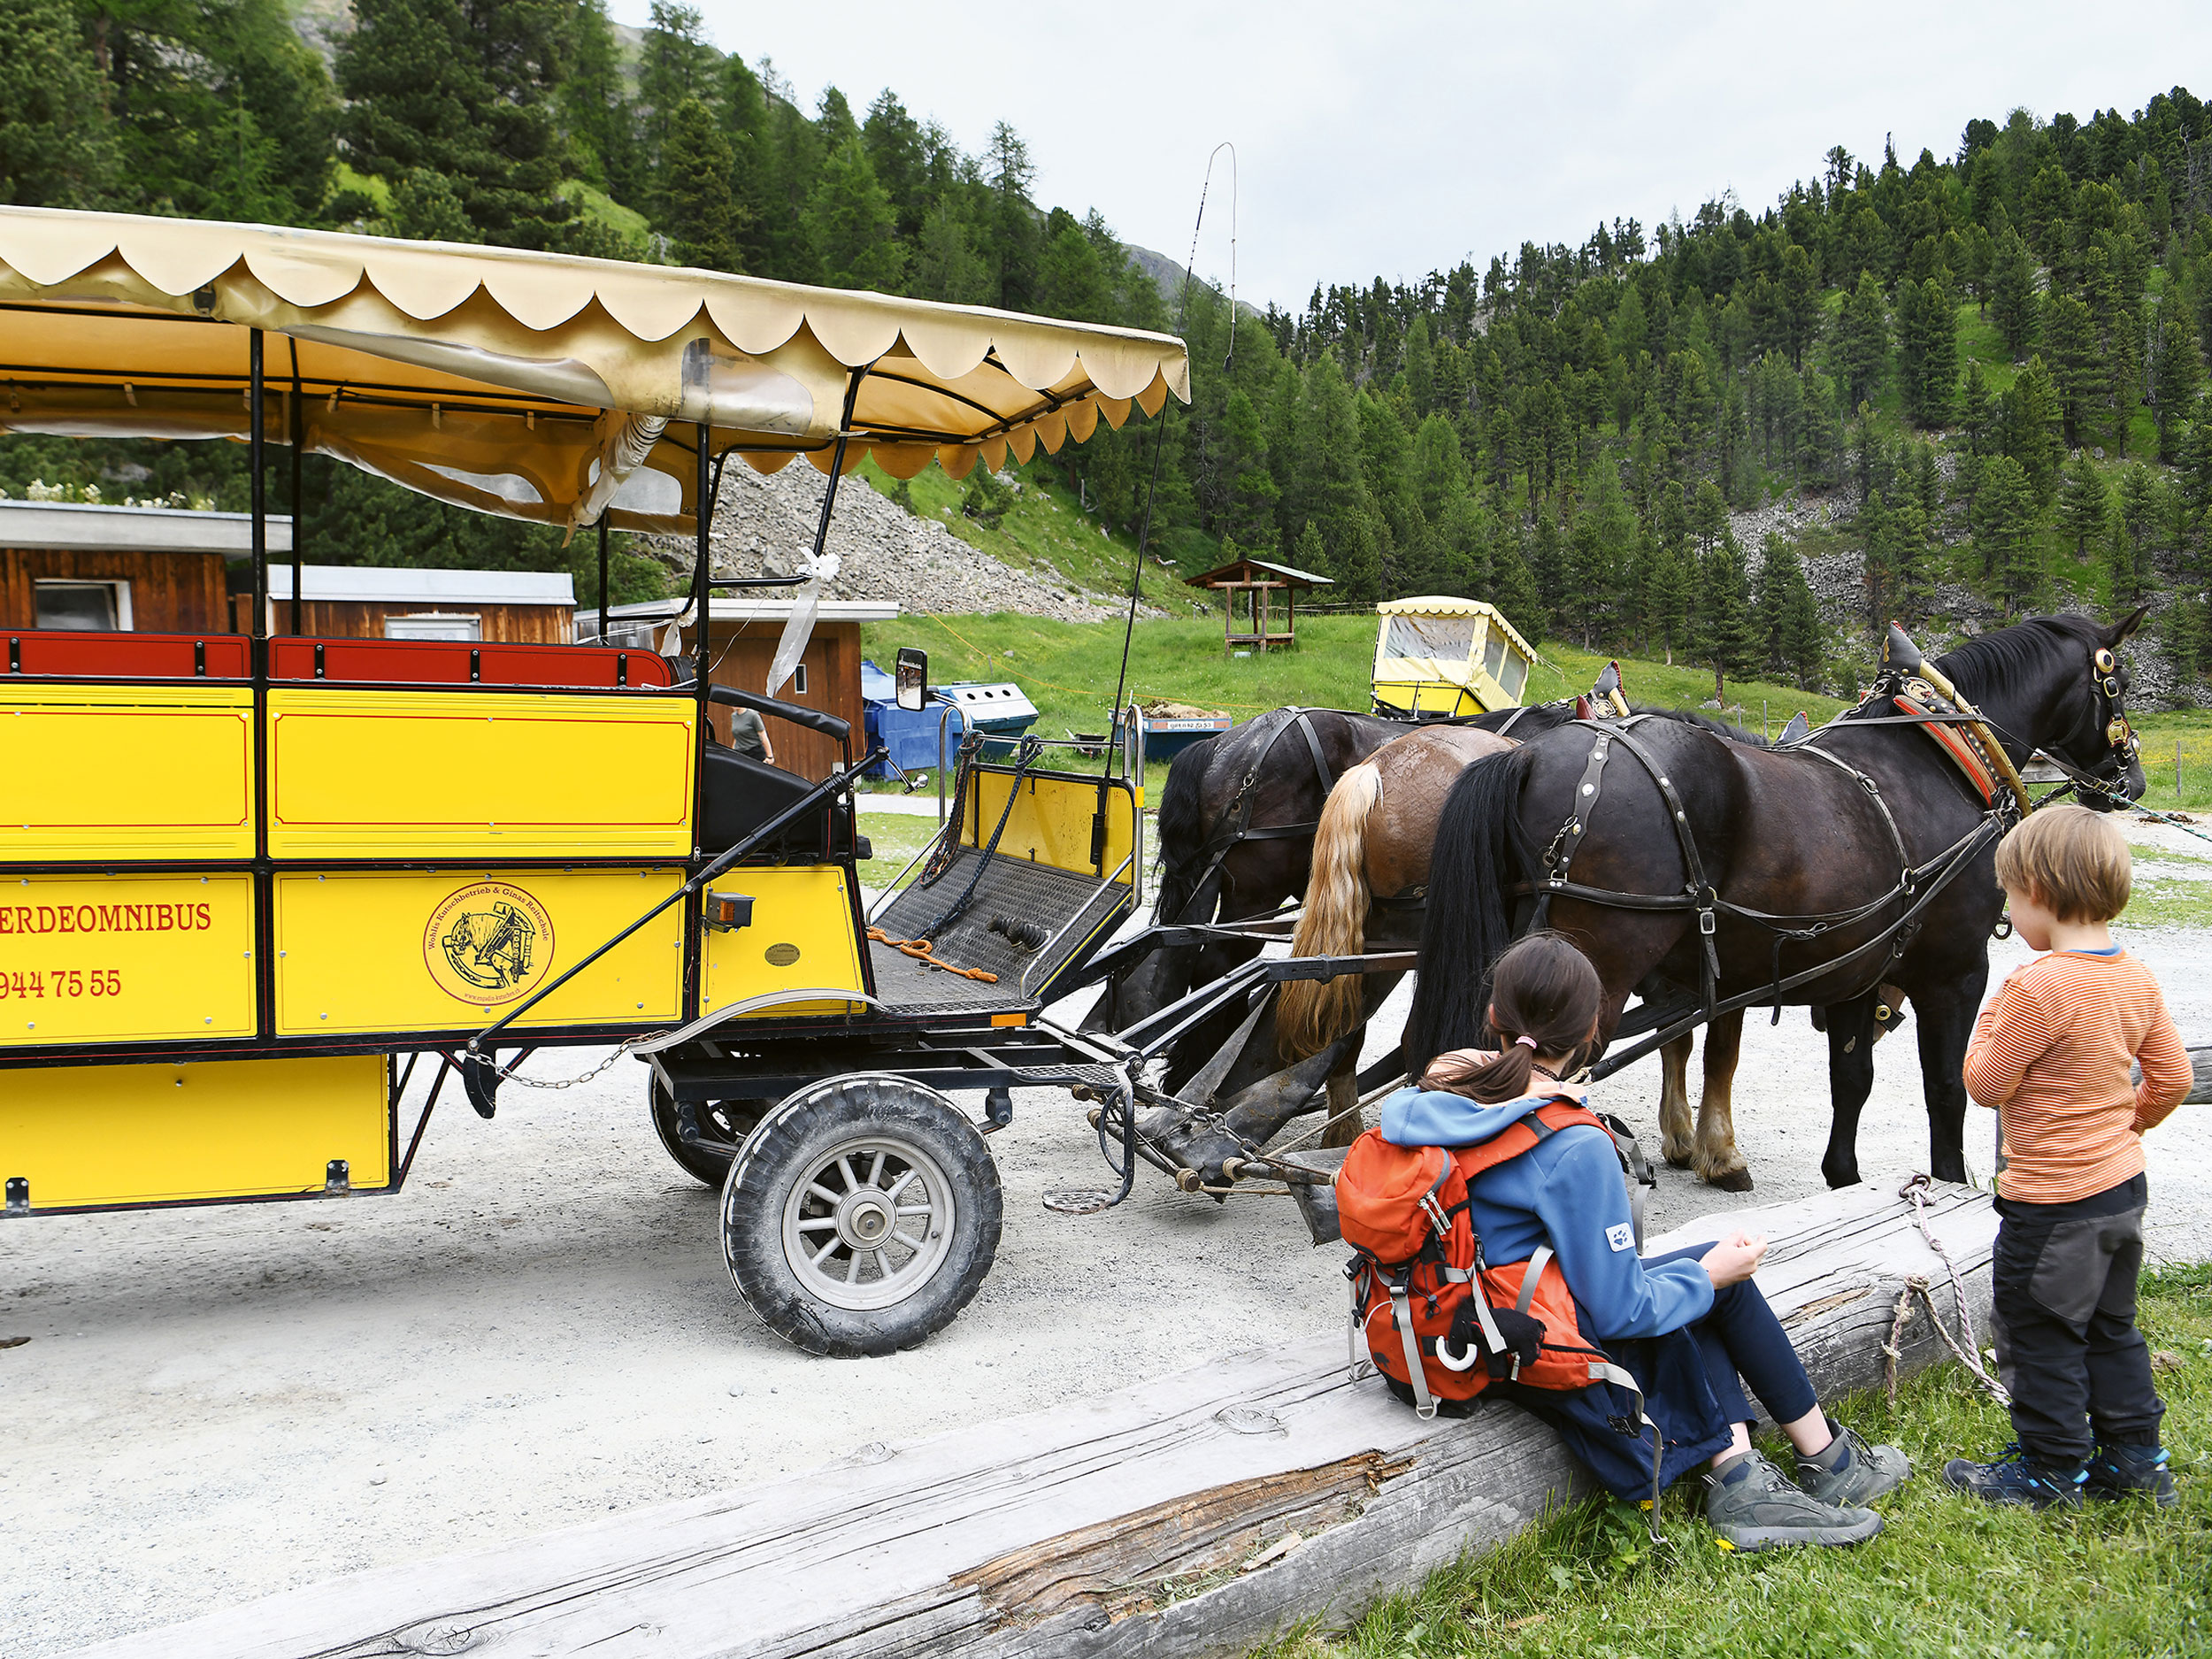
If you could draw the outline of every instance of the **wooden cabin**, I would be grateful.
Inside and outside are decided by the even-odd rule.
[[[895,603],[825,599],[795,678],[775,693],[780,699],[835,715],[852,724],[856,760],[864,743],[865,708],[861,690],[862,624],[895,620],[902,612]],[[791,600],[717,596],[710,603],[710,676],[714,682],[758,693],[764,691],[775,649],[795,605]],[[603,643],[685,657],[695,650],[695,628],[676,625],[690,601],[686,596],[611,607]],[[813,780],[826,779],[843,757],[841,747],[827,737],[787,722],[771,720],[767,731],[780,766]],[[730,710],[717,705],[710,711],[718,740],[728,741]],[[581,619],[588,631],[597,620],[597,612],[587,609]]]
[[[243,571],[250,557],[251,525],[249,514],[115,504],[17,501],[0,499],[0,627],[190,634],[229,633],[235,627],[228,592],[233,565]],[[288,557],[291,549],[291,524],[272,518],[265,527],[272,557]]]
[[[573,579],[566,572],[315,565],[303,566],[301,621],[296,631],[291,625],[292,568],[272,562],[265,632],[273,635],[295,633],[322,638],[379,638],[565,644],[576,642]],[[250,632],[251,595],[235,595],[236,632]]]
[[[1271,646],[1289,646],[1294,643],[1294,604],[1296,593],[1333,585],[1332,579],[1278,564],[1246,557],[1187,580],[1187,585],[1222,594],[1225,600],[1225,654],[1240,646],[1264,653]],[[1274,600],[1279,594],[1282,603],[1279,617],[1275,611]]]

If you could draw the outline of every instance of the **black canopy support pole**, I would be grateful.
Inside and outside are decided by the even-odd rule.
[[[824,553],[839,485],[844,468],[844,462],[858,392],[868,370],[866,365],[851,372],[841,413],[840,428],[832,450],[832,462],[812,550],[813,559],[818,563]]]
[[[292,588],[289,633],[296,637],[303,633],[303,408],[302,382],[299,373],[296,341],[289,342],[293,369],[289,401],[288,442],[290,453],[288,499],[291,518]]]
[[[597,562],[599,622],[598,626],[599,641],[603,646],[607,642],[608,630],[610,534],[606,512],[603,510],[597,524]]]
[[[266,637],[268,588],[265,434],[265,396],[264,331],[256,328],[250,330],[248,409],[250,484],[250,543],[253,569],[253,616],[250,634],[257,639]]]
[[[714,501],[710,422],[695,423],[695,541],[691,605],[695,618],[694,692],[695,699],[695,795],[693,808],[693,864],[703,856],[707,750],[711,733],[710,716],[710,632],[711,527]],[[685,969],[682,1010],[687,1021],[699,1018],[703,943],[697,893],[687,889],[684,907]]]

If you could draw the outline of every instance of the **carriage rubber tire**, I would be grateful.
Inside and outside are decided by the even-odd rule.
[[[649,1110],[657,1134],[671,1157],[685,1172],[707,1187],[718,1190],[726,1184],[729,1170],[745,1135],[727,1142],[731,1150],[724,1156],[685,1145],[681,1140],[675,1103],[655,1075],[649,1081]],[[769,1100],[733,1100],[712,1103],[735,1118],[736,1125],[749,1134],[776,1102]],[[703,1136],[721,1141],[721,1123],[708,1115],[700,1125]]]
[[[1002,1197],[995,1164],[981,1133],[945,1095],[902,1076],[872,1072],[823,1079],[801,1089],[775,1108],[749,1139],[730,1170],[719,1210],[725,1261],[741,1296],[770,1329],[806,1353],[832,1357],[878,1356],[914,1346],[946,1326],[974,1296],[995,1260],[1002,1225]],[[798,1202],[797,1187],[842,1148],[902,1148],[936,1177],[928,1202],[950,1208],[950,1225],[928,1236],[939,1254],[913,1286],[887,1305],[863,1309],[835,1305],[808,1286],[787,1249],[787,1215]]]

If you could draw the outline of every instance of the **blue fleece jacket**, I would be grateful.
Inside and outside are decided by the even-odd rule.
[[[1594,1127],[1577,1126],[1557,1132],[1524,1155],[1482,1173],[1471,1187],[1471,1217],[1488,1261],[1503,1264],[1529,1259],[1540,1244],[1550,1242],[1570,1290],[1588,1321],[1586,1334],[1599,1341],[1660,1335],[1692,1324],[1711,1310],[1714,1290],[1701,1263],[1693,1259],[1644,1265],[1634,1248],[1630,1207],[1617,1153],[1609,1137]],[[1488,1106],[1455,1094],[1407,1087],[1383,1101],[1380,1127],[1385,1139],[1398,1146],[1467,1147],[1486,1141],[1555,1095],[1533,1096]],[[1580,1101],[1580,1090],[1561,1092]]]

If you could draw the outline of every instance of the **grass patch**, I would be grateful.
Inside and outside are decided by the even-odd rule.
[[[939,827],[935,817],[878,812],[864,815],[860,832],[869,839],[875,856],[858,863],[857,869],[862,884],[874,890],[887,887],[902,869],[935,837]]]
[[[2203,1565],[2212,1544],[2212,1267],[2197,1266],[2145,1275],[2139,1319],[2147,1338],[2177,1362],[2158,1379],[2170,1408],[2164,1430],[2183,1496],[2177,1511],[2106,1505],[2063,1517],[1991,1510],[1940,1486],[1939,1467],[1950,1455],[1993,1455],[2011,1436],[2005,1413],[1979,1394],[1955,1363],[1907,1384],[1893,1411],[1876,1397],[1851,1402],[1841,1414],[1870,1437],[1904,1447],[1919,1473],[1883,1507],[1889,1523],[1880,1538],[1855,1550],[1809,1549],[1743,1557],[1717,1550],[1679,1482],[1663,1508],[1669,1544],[1655,1550],[1633,1509],[1602,1499],[1561,1514],[1489,1555],[1463,1559],[1378,1607],[1340,1640],[1298,1632],[1259,1651],[1273,1659],[1425,1659],[1429,1655],[1609,1655],[1618,1659],[1735,1659],[1743,1655],[2132,1655],[2203,1653],[2212,1648],[2212,1583]]]
[[[1225,655],[1219,618],[1152,618],[1138,623],[1130,648],[1129,696],[1168,698],[1247,718],[1265,710],[1290,704],[1367,710],[1378,622],[1372,616],[1302,617],[1296,648],[1236,660]],[[1103,730],[1119,667],[1123,633],[1120,623],[1072,624],[1014,613],[945,618],[914,612],[889,623],[864,625],[864,653],[887,665],[902,644],[927,649],[934,682],[1014,680],[1041,710],[1036,731],[1049,737]],[[1713,695],[1710,670],[1623,658],[1623,671],[1630,700],[1658,706],[1694,707]],[[1731,683],[1729,717],[1756,731],[1763,711],[1776,731],[1801,707],[1818,722],[1845,706],[1837,700],[1763,681]],[[1608,658],[1555,642],[1547,644],[1525,695],[1531,703],[1552,700],[1586,690]],[[1098,764],[1065,753],[1054,757],[1055,766],[1094,771]]]

